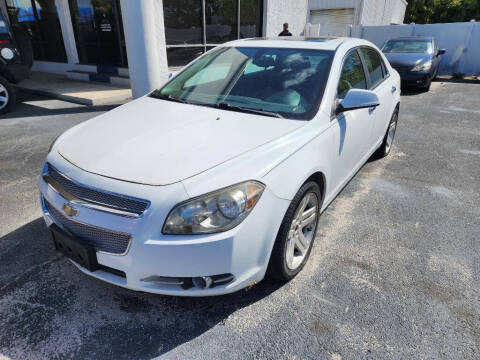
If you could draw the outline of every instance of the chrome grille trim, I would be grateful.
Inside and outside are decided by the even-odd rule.
[[[125,255],[128,251],[131,244],[131,235],[129,234],[102,228],[80,222],[69,218],[64,215],[52,205],[44,198],[43,200],[46,209],[55,222],[74,236],[92,246],[98,251],[110,254],[121,255]]]
[[[91,204],[98,206],[91,206],[93,209],[103,211],[110,209],[116,210],[111,212],[118,215],[130,217],[138,217],[142,215],[145,210],[149,207],[150,203],[148,200],[140,199],[114,193],[104,190],[97,189],[76,182],[53,167],[50,163],[46,163],[46,170],[43,174],[44,180],[57,192],[65,198],[70,201],[74,200],[78,202],[83,202],[82,205]]]

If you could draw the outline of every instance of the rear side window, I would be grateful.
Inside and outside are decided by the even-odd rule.
[[[382,61],[380,56],[376,50],[369,48],[362,48],[361,50],[368,70],[370,77],[370,89],[374,88],[383,80],[384,76],[382,69]]]
[[[343,65],[340,79],[338,89],[338,98],[343,99],[348,91],[353,88],[362,89],[367,89],[367,84],[365,75],[362,63],[357,51],[355,49],[346,57]]]

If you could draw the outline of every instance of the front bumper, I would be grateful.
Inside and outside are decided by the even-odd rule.
[[[128,218],[80,206],[74,220],[97,227],[130,234],[132,239],[127,252],[123,255],[101,252],[96,252],[98,264],[115,271],[99,270],[92,272],[75,264],[81,270],[87,274],[116,285],[135,290],[169,295],[192,296],[206,296],[230,293],[255,283],[263,279],[275,238],[290,201],[277,198],[267,187],[258,203],[246,219],[234,229],[221,233],[205,235],[183,236],[162,235],[161,230],[166,217],[174,205],[188,198],[183,185],[179,183],[166,186],[152,186],[136,184],[111,179],[86,172],[70,164],[58,155],[50,154],[47,160],[61,172],[79,183],[125,195],[150,200],[150,206],[139,218]],[[156,277],[180,279],[208,276],[217,276],[223,274],[234,275],[229,282],[209,288],[201,288],[194,286],[187,289],[173,282],[169,284],[147,280]],[[56,191],[40,177],[39,183],[44,217],[48,226],[53,222],[62,227],[45,206],[45,199],[57,211],[61,211],[67,200]]]
[[[403,86],[410,87],[425,87],[428,85],[432,78],[430,73],[428,72],[421,72],[403,71],[401,74],[401,81]]]
[[[2,64],[0,67],[0,73],[12,83],[16,84],[25,79],[30,78],[30,69],[27,65],[21,64],[11,63],[13,64]]]

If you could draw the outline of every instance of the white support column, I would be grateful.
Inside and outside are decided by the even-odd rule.
[[[168,67],[165,34],[163,8],[163,0],[121,0],[121,6],[124,28],[131,85],[132,85],[133,97],[137,98],[156,88],[160,87],[166,80],[168,75]]]
[[[71,17],[68,0],[55,0],[57,10],[63,38],[67,57],[67,60],[70,65],[78,64],[79,62],[78,54],[76,45],[74,32]]]

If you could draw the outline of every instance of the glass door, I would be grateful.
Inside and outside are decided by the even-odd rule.
[[[164,18],[168,60],[169,66],[182,66],[217,45],[235,39],[250,37],[258,37],[262,35],[263,0],[163,0]]]
[[[85,64],[106,65],[126,67],[127,63],[124,38],[119,0],[69,0],[70,9],[75,35],[78,54],[80,63]]]
[[[12,29],[16,36],[22,36],[22,38],[29,38],[31,41],[35,60],[61,62],[67,62],[66,53],[56,7],[54,0],[7,0],[6,3],[9,17],[12,25]]]

